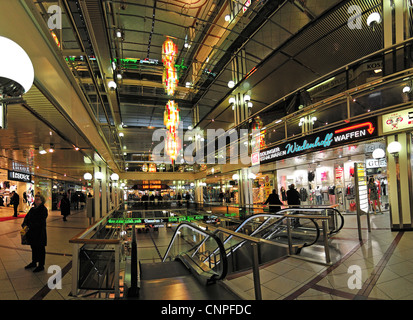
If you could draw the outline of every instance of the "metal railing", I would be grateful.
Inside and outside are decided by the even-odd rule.
[[[296,213],[286,213],[280,218],[285,220],[287,236],[288,241],[287,245],[269,240],[265,239],[257,238],[251,235],[247,235],[236,231],[226,229],[221,227],[215,228],[209,226],[210,230],[216,235],[221,238],[231,239],[235,238],[237,239],[236,243],[225,247],[228,256],[234,257],[234,253],[240,246],[240,245],[253,248],[246,251],[249,252],[251,263],[250,268],[252,269],[255,295],[255,300],[260,300],[262,299],[259,269],[262,257],[260,256],[264,250],[262,249],[263,245],[273,247],[275,251],[278,248],[284,248],[288,256],[301,259],[308,261],[326,265],[331,265],[331,260],[328,239],[328,223],[329,217],[322,213],[320,208],[319,210],[320,214],[314,214],[308,215]],[[315,220],[321,222],[322,244],[324,248],[325,261],[319,261],[305,257],[301,257],[296,254],[298,246],[293,244],[292,237],[292,231],[293,227],[292,220],[297,218]],[[225,244],[229,244],[231,241],[224,241]],[[271,214],[265,214],[268,216],[275,216]],[[235,261],[232,258],[232,263]]]
[[[71,295],[77,297],[81,296],[80,291],[82,290],[108,293],[114,293],[116,299],[120,297],[120,281],[122,246],[123,242],[122,237],[122,225],[120,229],[112,228],[108,230],[104,229],[108,220],[116,210],[112,210],[99,221],[89,227],[68,241],[72,244],[73,255],[72,258],[72,288]]]

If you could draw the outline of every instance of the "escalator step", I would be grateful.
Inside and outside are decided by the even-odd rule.
[[[168,262],[150,263],[145,263],[141,264],[141,271],[140,269],[141,276],[141,280],[147,280],[169,278],[182,276],[191,275],[190,271],[179,261],[172,261]]]

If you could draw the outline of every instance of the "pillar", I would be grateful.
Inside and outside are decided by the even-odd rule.
[[[108,212],[108,195],[109,197],[108,188],[108,179],[107,166],[103,164],[100,167],[103,174],[103,177],[101,181],[101,211],[102,217],[106,215]]]
[[[253,213],[253,212],[252,208],[250,211],[249,207],[253,205],[253,195],[252,180],[248,178],[251,171],[251,169],[249,168],[243,168],[237,172],[239,176],[239,198],[240,214],[240,218],[244,218],[243,214]],[[243,211],[242,208],[246,208]]]
[[[101,216],[102,218],[101,209],[101,185],[100,187],[101,182],[97,179],[95,178],[95,174],[93,174],[93,181],[94,199],[94,203],[95,213],[94,211],[95,217],[95,221],[100,220]],[[95,165],[94,168],[94,173],[99,172],[100,172],[100,167]]]
[[[412,192],[411,141],[412,137],[410,133],[403,132],[395,135],[387,136],[387,145],[394,141],[398,141],[401,145],[401,150],[397,156],[392,155],[387,152],[388,166],[388,187],[390,208],[391,224],[391,229],[394,231],[407,230],[413,230],[413,218],[412,209],[413,209],[411,196]]]
[[[202,181],[200,180],[196,180],[195,183],[195,201],[199,207],[202,207],[204,201],[203,194],[203,188]]]

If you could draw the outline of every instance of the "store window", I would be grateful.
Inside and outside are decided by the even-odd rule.
[[[378,190],[380,204],[383,211],[389,208],[388,200],[387,181],[387,166],[386,159],[374,159],[372,155],[374,150],[378,148],[386,148],[384,140],[376,142],[363,143],[356,145],[350,145],[324,151],[312,153],[298,158],[288,159],[284,162],[284,168],[278,168],[276,177],[278,192],[282,201],[282,190],[287,191],[290,185],[294,184],[301,197],[301,205],[315,206],[317,205],[328,206],[335,205],[340,212],[350,214],[355,212],[357,207],[356,202],[356,194],[354,172],[354,162],[366,163],[366,169],[367,178],[373,178]],[[277,166],[281,167],[282,163]],[[286,198],[284,201],[287,204]]]

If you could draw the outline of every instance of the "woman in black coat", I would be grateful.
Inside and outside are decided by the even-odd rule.
[[[264,204],[264,205],[269,204],[269,211],[273,213],[281,210],[281,207],[278,205],[282,205],[284,204],[280,201],[279,196],[276,192],[276,190],[273,190]]]
[[[21,227],[27,226],[28,230],[26,235],[28,243],[31,247],[32,251],[32,262],[24,268],[26,269],[35,268],[32,272],[38,272],[44,270],[45,258],[45,248],[47,244],[46,221],[48,214],[48,209],[44,206],[45,198],[40,194],[35,194],[34,206],[29,211],[25,217]]]
[[[70,205],[71,205],[69,200],[66,194],[64,194],[63,197],[60,202],[60,208],[61,214],[63,217],[63,221],[67,221],[66,217],[69,215],[70,215]]]

